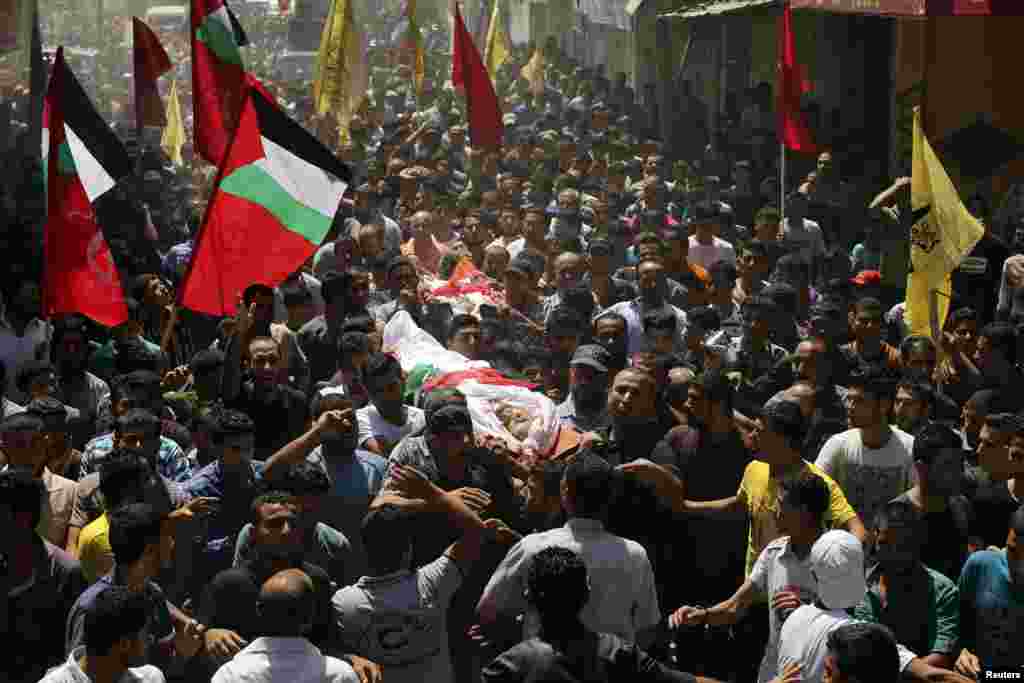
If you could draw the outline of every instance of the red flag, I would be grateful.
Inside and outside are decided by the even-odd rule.
[[[460,88],[465,92],[470,141],[474,147],[492,148],[501,146],[503,135],[503,122],[498,100],[489,75],[483,63],[481,56],[464,24],[458,4],[455,8],[452,83],[455,88]]]
[[[777,101],[778,133],[780,141],[788,149],[807,154],[817,153],[817,148],[801,111],[801,96],[811,89],[801,66],[797,63],[792,25],[792,12],[790,3],[786,1],[779,31]]]
[[[157,82],[159,77],[170,70],[172,66],[169,58],[158,38],[146,24],[137,17],[133,17],[133,61],[135,96],[136,123],[139,130],[145,126],[164,127],[167,122],[163,103],[160,97]]]
[[[210,163],[220,166],[225,155],[247,93],[246,80],[240,49],[243,37],[224,0],[192,0],[191,5],[193,95],[195,151]]]
[[[103,233],[96,221],[93,203],[133,171],[131,161],[123,146],[97,112],[67,65],[61,47],[56,54],[44,105],[42,150],[47,189],[47,215],[44,237],[43,313],[47,316],[79,312],[106,326],[115,326],[127,320],[127,310],[119,276]]]

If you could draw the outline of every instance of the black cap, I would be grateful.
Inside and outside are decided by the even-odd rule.
[[[588,366],[601,373],[607,373],[609,365],[611,362],[611,355],[604,347],[596,344],[586,344],[578,347],[574,354],[570,363],[571,366],[582,365]]]

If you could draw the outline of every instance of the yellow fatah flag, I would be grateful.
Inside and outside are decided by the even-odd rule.
[[[363,47],[363,37],[356,24],[351,0],[332,0],[322,33],[317,59],[316,77],[314,83],[314,100],[316,113],[322,115],[331,114],[335,116],[343,140],[347,138],[348,125],[367,95],[369,72]]]
[[[511,50],[510,42],[506,32],[502,14],[500,8],[500,0],[495,0],[493,11],[490,20],[485,46],[485,53],[484,57],[485,65],[492,81],[496,81],[498,70],[508,60]]]
[[[161,147],[176,166],[183,166],[183,160],[181,151],[186,139],[186,135],[179,100],[176,79],[173,83],[168,97],[167,110],[167,123],[162,134]]]
[[[520,74],[522,78],[529,83],[529,92],[536,97],[543,95],[545,87],[544,82],[545,60],[542,49],[537,48],[529,61],[522,69]]]
[[[910,237],[912,271],[908,277],[905,315],[911,334],[935,338],[943,327],[948,311],[951,293],[951,274],[971,251],[984,234],[984,226],[967,211],[947,173],[923,133],[919,108],[915,110],[913,128],[913,157],[911,190],[912,224]]]

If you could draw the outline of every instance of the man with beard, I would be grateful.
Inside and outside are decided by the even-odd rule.
[[[687,493],[705,499],[725,498],[733,494],[741,482],[745,468],[751,459],[733,418],[734,388],[722,370],[709,370],[688,385],[686,406],[691,426],[674,428],[654,449],[649,459],[667,468],[680,479]],[[723,600],[730,595],[743,572],[746,521],[743,515],[738,514],[727,520],[692,519],[686,522],[685,537],[691,539],[690,552],[683,550],[680,557],[693,558],[700,552],[703,577],[700,596],[685,593],[672,595],[672,604],[686,600],[702,599]]]
[[[255,283],[245,289],[242,296],[242,304],[245,309],[251,312],[252,318],[246,334],[241,338],[241,348],[246,349],[253,338],[260,337],[268,337],[274,339],[281,351],[279,362],[277,367],[288,383],[301,391],[305,390],[309,383],[309,367],[304,354],[299,346],[296,335],[286,325],[274,322],[275,316],[275,290],[267,285]]]
[[[905,432],[911,434],[916,434],[918,430],[931,420],[935,398],[934,389],[922,379],[917,379],[913,376],[903,378],[898,385],[893,407],[893,420],[895,425]]]
[[[312,643],[322,649],[329,645],[332,626],[328,607],[331,594],[331,580],[324,569],[305,561],[300,514],[295,497],[281,491],[272,491],[256,497],[251,506],[251,518],[254,528],[252,557],[241,566],[219,572],[205,588],[200,605],[200,621],[207,627],[206,642],[207,665],[214,669],[236,654],[257,636],[259,623],[258,601],[259,587],[274,574],[289,569],[301,569],[312,579],[315,589],[317,607],[308,636]]]
[[[266,462],[264,470],[270,477],[294,464],[307,461],[315,465],[325,472],[331,485],[331,491],[320,512],[322,522],[339,531],[350,541],[352,551],[345,570],[350,576],[357,577],[365,573],[365,554],[361,544],[360,526],[371,502],[380,491],[387,472],[387,460],[374,453],[357,448],[358,428],[351,401],[340,388],[327,388],[320,391],[311,405],[315,423],[308,432],[279,451]]]
[[[1006,672],[1014,669],[1020,662],[1022,632],[1019,625],[1024,617],[1024,603],[1019,596],[1024,582],[1024,507],[1020,507],[1012,516],[1004,550],[988,550],[976,552],[967,560],[959,580],[962,650],[956,662],[956,670],[969,677],[979,678],[984,670],[990,671],[1002,668]]]
[[[667,431],[666,426],[660,422],[657,406],[658,388],[653,374],[634,368],[627,368],[616,375],[608,393],[607,408],[611,423],[604,428],[591,433],[607,444],[603,455],[614,466],[642,458],[648,458]]]
[[[627,324],[627,354],[630,355],[645,350],[645,340],[642,319],[646,311],[664,308],[677,317],[679,338],[676,344],[681,349],[683,345],[683,336],[686,326],[686,314],[680,309],[668,303],[666,299],[667,287],[664,264],[660,259],[646,258],[639,263],[637,268],[640,296],[632,301],[619,303],[606,310],[617,313],[625,319]]]
[[[281,352],[277,342],[269,337],[252,337],[248,343],[248,366],[243,379],[242,366],[242,341],[248,338],[254,322],[254,306],[240,308],[235,333],[228,346],[224,378],[224,394],[225,404],[248,415],[256,426],[255,457],[264,460],[304,431],[308,414],[308,407],[303,394],[282,382],[280,367]]]
[[[604,347],[609,353],[608,367],[610,376],[616,374],[627,366],[627,324],[625,318],[619,313],[605,311],[597,316],[593,323],[593,343]]]
[[[79,416],[69,424],[73,443],[79,448],[95,435],[95,422],[99,413],[99,406],[104,399],[109,398],[110,390],[107,383],[86,370],[89,356],[89,339],[85,320],[81,315],[73,314],[58,320],[54,326],[51,349],[51,357],[57,371],[58,388],[56,397],[66,405],[78,410]]]
[[[959,653],[959,595],[954,581],[925,563],[922,554],[926,542],[921,517],[913,505],[906,501],[897,500],[889,503],[877,513],[873,526],[877,564],[867,571],[867,593],[853,611],[853,617],[864,621],[881,624],[892,630],[897,641],[914,652],[919,653],[926,663],[945,669],[952,669]]]
[[[582,432],[596,431],[606,428],[610,425],[610,418],[605,410],[607,403],[609,363],[611,356],[604,347],[594,344],[578,346],[570,364],[569,395],[563,403],[558,406],[558,415],[562,422]]]

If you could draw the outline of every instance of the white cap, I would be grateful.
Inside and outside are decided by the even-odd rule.
[[[866,593],[865,562],[863,548],[859,539],[847,531],[833,530],[822,535],[813,546],[810,555],[811,568],[817,581],[819,599],[828,609],[849,609],[859,604]]]

